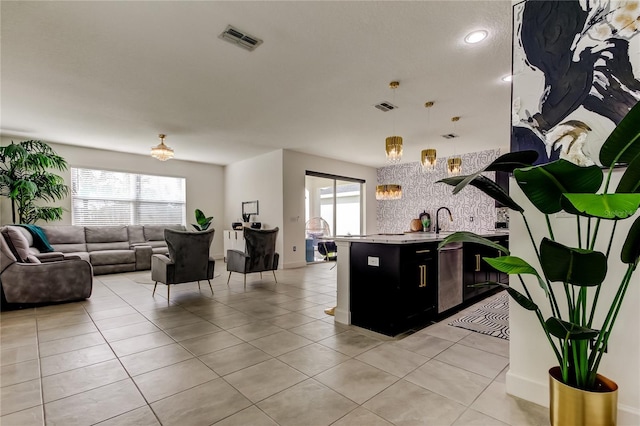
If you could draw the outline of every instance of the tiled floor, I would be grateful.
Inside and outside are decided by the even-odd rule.
[[[228,289],[225,273],[213,280],[214,296],[206,285],[186,284],[172,287],[170,304],[165,297],[167,288],[161,284],[154,298],[149,272],[96,276],[92,296],[88,301],[1,313],[1,378],[0,422],[2,426],[25,425],[275,425],[309,426],[442,425],[548,425],[546,408],[505,395],[505,375],[508,365],[508,342],[446,325],[446,320],[400,339],[391,339],[354,327],[340,326],[322,311],[335,303],[336,271],[327,264],[315,264],[305,268],[279,271],[277,286],[271,274],[249,276],[245,293],[240,274],[235,274]],[[225,265],[220,261],[216,266],[223,271]]]

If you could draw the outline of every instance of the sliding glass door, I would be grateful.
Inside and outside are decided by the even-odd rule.
[[[307,244],[313,244],[315,252],[312,257],[307,247],[307,262],[323,260],[322,254],[318,254],[317,243],[319,239],[341,235],[357,235],[362,234],[363,223],[362,180],[348,178],[307,171],[305,183],[306,203],[305,215]]]

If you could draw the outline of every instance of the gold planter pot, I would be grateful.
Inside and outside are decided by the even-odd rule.
[[[601,375],[597,375],[596,384],[599,391],[586,391],[569,386],[561,382],[561,372],[560,367],[554,367],[549,370],[550,400],[550,420],[552,426],[567,426],[571,425],[594,426],[615,426],[617,422],[617,405],[618,387],[616,383]]]

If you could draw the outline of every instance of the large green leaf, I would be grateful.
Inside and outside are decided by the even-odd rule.
[[[580,325],[562,320],[551,316],[545,323],[547,330],[551,335],[563,340],[590,340],[599,335],[598,330],[580,326]]]
[[[626,239],[623,245],[621,252],[621,261],[626,264],[637,264],[640,257],[640,216],[634,222],[629,231]]]
[[[548,294],[549,291],[545,281],[540,276],[537,270],[526,261],[516,256],[503,256],[495,258],[483,258],[487,263],[498,271],[512,275],[526,274],[535,276],[536,277],[541,288]]]
[[[514,178],[527,197],[538,210],[545,214],[557,213],[562,209],[560,196],[564,193],[595,193],[601,186],[603,179],[602,170],[597,166],[582,167],[561,159],[546,164],[514,170]]]
[[[450,243],[458,242],[469,243],[474,243],[494,248],[508,255],[509,251],[507,248],[488,239],[480,236],[474,233],[466,231],[460,231],[452,234],[443,239],[443,240],[438,246],[438,250]]]
[[[530,311],[534,311],[538,309],[538,306],[530,299],[526,296],[516,290],[508,285],[502,283],[492,282],[487,283],[489,284],[496,285],[504,288],[507,292],[519,305],[525,309]]]
[[[542,241],[540,249],[541,265],[546,276],[549,280],[569,283],[579,286],[596,286],[601,284],[605,279],[607,272],[607,260],[605,254],[595,251],[587,250],[576,248],[568,247],[544,237]]]
[[[512,172],[517,168],[527,167],[532,165],[537,159],[539,155],[537,151],[531,150],[524,150],[522,151],[510,152],[499,157],[487,166],[484,170],[487,171],[493,171]]]
[[[630,162],[623,175],[616,189],[615,193],[640,193],[640,153]]]
[[[538,275],[537,271],[527,262],[519,257],[513,256],[503,256],[495,258],[483,258],[487,263],[498,271],[512,275],[517,274],[529,274]]]
[[[570,213],[588,217],[592,217],[617,220],[621,219],[625,219],[634,215],[640,206],[640,193],[634,194],[621,193],[609,194],[575,194],[563,194],[561,202],[563,209]]]
[[[538,152],[531,150],[525,150],[523,151],[510,152],[499,157],[487,166],[478,170],[471,174],[463,177],[454,188],[453,193],[455,195],[485,171],[494,171],[513,172],[516,168],[527,167],[532,165],[538,157]]]
[[[526,167],[531,166],[538,157],[538,152],[531,150],[511,152],[499,157],[487,166],[482,168],[471,174],[442,180],[437,182],[444,182],[454,186],[453,194],[457,194],[460,191],[477,177],[486,171],[495,171],[512,172],[517,168]]]
[[[525,210],[517,204],[508,194],[508,193],[492,180],[482,175],[477,175],[469,183],[500,203],[509,208],[516,211],[521,212]],[[469,176],[458,176],[456,177],[451,177],[442,179],[436,183],[445,183],[452,186],[457,186]]]
[[[618,163],[630,163],[640,152],[640,102],[638,102],[627,114],[620,122],[606,140],[601,148],[599,156],[601,162],[604,166],[609,167]]]

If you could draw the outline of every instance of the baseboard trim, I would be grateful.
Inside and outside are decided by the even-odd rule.
[[[506,375],[506,390],[507,394],[532,402],[545,407],[549,407],[549,390],[547,382],[542,383],[517,375],[510,369]]]

